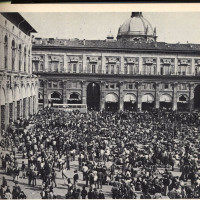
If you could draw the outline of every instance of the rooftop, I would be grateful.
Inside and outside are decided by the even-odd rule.
[[[161,50],[172,51],[200,51],[200,44],[192,44],[188,43],[186,44],[182,44],[178,43],[174,44],[162,42],[143,42],[116,40],[112,41],[102,40],[89,40],[69,39],[64,39],[44,38],[35,38],[33,41],[33,48],[40,47],[50,47],[71,48],[79,48],[83,49],[87,48],[96,49],[115,49],[115,50],[119,49],[126,50],[153,50],[157,51]]]

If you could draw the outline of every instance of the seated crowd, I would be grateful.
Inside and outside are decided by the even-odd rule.
[[[200,116],[196,113],[178,113],[171,111],[153,110],[149,112],[138,113],[134,112],[121,112],[117,113],[105,112],[90,112],[83,114],[78,111],[74,112],[54,111],[48,108],[26,120],[21,120],[11,124],[6,132],[3,132],[3,138],[1,141],[1,146],[4,152],[1,155],[1,164],[2,168],[6,174],[12,176],[15,185],[12,193],[4,177],[1,187],[1,198],[6,199],[19,199],[26,198],[26,196],[18,184],[19,180],[27,178],[27,184],[34,187],[38,184],[38,180],[42,179],[40,198],[47,199],[59,198],[59,195],[55,193],[54,189],[58,186],[57,180],[59,172],[66,186],[65,198],[78,199],[105,199],[104,191],[102,186],[109,185],[110,190],[110,194],[109,198],[118,199],[132,199],[139,198],[143,199],[158,198],[165,196],[172,198],[200,198],[200,174],[198,173],[200,161],[199,145],[200,143]],[[71,162],[78,161],[78,167],[74,171],[72,180],[67,176],[67,172],[71,168]],[[19,165],[16,155],[21,154],[24,161]],[[80,173],[83,178],[84,186],[80,186]],[[27,158],[28,163],[24,162]]]

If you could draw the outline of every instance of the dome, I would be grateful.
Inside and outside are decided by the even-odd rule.
[[[142,12],[132,12],[132,13],[131,17],[124,22],[120,27],[118,33],[117,39],[121,39],[136,40],[156,40],[156,30],[154,29],[153,28],[149,21],[143,17]]]

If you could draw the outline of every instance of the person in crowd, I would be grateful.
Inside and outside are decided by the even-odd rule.
[[[84,114],[77,111],[71,112],[57,111],[47,108],[30,118],[33,126],[25,131],[24,127],[29,124],[27,120],[21,118],[4,133],[4,137],[3,146],[6,146],[6,140],[10,145],[9,153],[1,154],[1,158],[2,168],[7,175],[12,176],[14,181],[19,181],[19,171],[28,176],[28,184],[31,186],[36,186],[37,178],[42,180],[41,198],[55,198],[54,187],[57,187],[57,181],[56,171],[62,172],[62,177],[66,180],[67,198],[80,198],[96,199],[104,196],[102,190],[105,185],[111,185],[110,197],[114,199],[123,198],[149,198],[158,196],[158,194],[172,198],[200,198],[200,182],[197,176],[200,162],[199,145],[200,118],[198,113],[180,113],[173,111],[165,111],[158,109],[142,112],[108,112],[104,111],[100,112],[89,112]],[[72,167],[69,162],[77,163],[77,167],[74,171],[71,182],[67,174]],[[15,185],[11,194],[18,199],[21,193],[17,185]],[[23,154],[22,159],[28,161],[28,165],[18,163],[17,156],[20,151]],[[83,173],[83,179],[85,182],[85,187],[80,191],[79,172]],[[5,196],[7,189],[7,185],[2,183],[1,192],[1,196]],[[181,176],[174,176],[177,170],[181,172]],[[189,180],[191,182],[189,187],[183,184]],[[89,190],[85,189],[90,186]]]

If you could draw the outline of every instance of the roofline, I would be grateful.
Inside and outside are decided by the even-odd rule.
[[[111,51],[128,51],[133,52],[137,51],[142,52],[157,52],[162,53],[166,52],[171,53],[200,53],[200,50],[177,50],[155,49],[148,49],[126,48],[116,48],[94,47],[78,47],[60,46],[42,45],[34,45],[36,44],[32,45],[32,49],[33,51],[37,49],[64,49],[81,50],[95,50],[100,51],[104,50]]]

